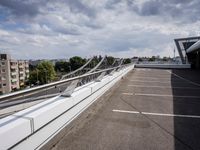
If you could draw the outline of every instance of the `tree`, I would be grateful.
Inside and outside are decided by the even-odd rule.
[[[155,61],[156,59],[155,55],[154,57],[153,55],[150,59],[149,57],[149,61]]]
[[[129,58],[125,59],[124,60],[124,64],[128,64],[131,63],[131,59]]]
[[[142,58],[139,58],[138,61],[141,62],[143,61]]]
[[[73,56],[75,57],[70,58],[70,65],[72,70],[75,70],[81,67],[82,66],[86,63],[86,59],[84,59],[78,56]]]
[[[37,77],[41,85],[42,84],[47,83],[54,80],[56,75],[53,65],[50,61],[42,61],[42,62],[38,64],[36,70],[36,74],[39,76]]]
[[[110,67],[114,62],[115,58],[111,56],[107,56],[107,62]]]
[[[168,58],[167,57],[163,57],[163,61],[168,61]]]
[[[38,78],[38,73],[36,69],[34,70],[32,70],[30,71],[29,84],[36,84],[38,80],[37,76]]]
[[[71,70],[70,62],[58,61],[60,62],[56,62],[55,67],[55,71],[58,72],[70,72]]]
[[[29,70],[31,71],[37,68],[36,67],[36,66],[29,64]]]

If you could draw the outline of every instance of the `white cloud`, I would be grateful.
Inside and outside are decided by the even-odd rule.
[[[137,0],[133,1],[127,0],[112,0],[93,1],[85,0],[81,1],[77,0],[69,0],[65,1],[49,1],[49,3],[42,4],[36,3],[33,10],[27,10],[27,14],[23,15],[16,7],[12,8],[9,14],[5,14],[7,19],[0,19],[0,49],[9,49],[9,51],[13,53],[14,57],[27,59],[32,58],[57,58],[70,57],[74,55],[87,56],[105,54],[119,57],[160,55],[173,56],[173,52],[174,46],[173,39],[178,37],[193,36],[200,34],[199,27],[200,21],[188,21],[187,23],[183,23],[184,16],[178,16],[181,18],[166,17],[165,14],[149,14],[141,15],[140,11],[147,2],[151,2],[151,0]],[[173,8],[179,9],[182,5],[178,2]],[[4,2],[4,6],[9,9],[10,5]],[[31,9],[28,2],[24,5]],[[26,13],[25,7],[23,7],[23,12]],[[0,10],[4,11],[0,6]],[[190,9],[187,6],[187,11]],[[188,16],[184,19],[187,20]],[[12,13],[17,12],[17,14]]]

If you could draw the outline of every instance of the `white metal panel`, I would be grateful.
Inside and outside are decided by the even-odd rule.
[[[0,120],[0,148],[1,150],[5,150],[9,148],[17,143],[31,134],[31,128],[30,121],[28,119],[18,118],[14,116],[9,116]]]
[[[121,73],[118,77],[114,79],[108,84],[102,87],[102,88],[98,90],[88,97],[83,101],[74,107],[58,118],[43,128],[38,132],[37,132],[25,141],[15,147],[14,149],[19,149],[17,150],[26,149],[30,149],[28,150],[35,149],[39,149],[59,132],[68,124],[74,119],[82,112],[87,108],[110,88],[113,84],[113,82],[117,82],[125,73],[126,72],[122,73],[121,71]],[[69,99],[65,98],[63,98],[67,101]],[[79,94],[81,94],[80,92]],[[130,68],[129,69],[130,71]]]
[[[19,144],[14,148],[19,149],[33,149],[38,148],[45,143],[64,127],[79,114],[84,110],[111,87],[124,75],[134,67],[135,66],[130,66],[125,69],[120,70],[120,71],[115,73],[111,76],[107,76],[102,80],[101,87],[100,84],[96,87],[100,89],[92,93],[91,86],[92,85],[85,86],[84,88],[80,88],[73,93],[71,97],[67,98],[63,97],[57,98],[59,97],[53,98],[52,98],[46,101],[36,105],[23,111],[19,112],[14,115],[17,115],[27,117],[33,119],[34,123],[34,131],[39,129],[39,131],[34,133],[28,138]],[[25,137],[29,135],[31,131],[30,121],[29,124],[25,124],[29,127],[29,132],[25,134],[24,135],[23,131],[21,136],[19,132],[19,137],[25,136]],[[18,142],[22,139],[19,138],[14,140],[16,141],[14,142]],[[28,127],[22,125],[23,129]],[[51,123],[47,123],[53,119],[54,119]],[[12,143],[9,143],[9,146],[12,146]],[[97,83],[92,83],[95,85]],[[24,121],[28,121],[30,120],[26,120]],[[20,128],[21,130],[21,126],[20,124]],[[76,106],[74,105],[77,104]],[[19,131],[14,131],[17,132]]]
[[[195,43],[185,51],[188,53],[189,53],[200,49],[200,40]]]

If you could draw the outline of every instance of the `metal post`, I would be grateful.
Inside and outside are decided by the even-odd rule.
[[[69,70],[71,74],[71,66],[69,66]]]
[[[45,83],[47,83],[47,70],[44,70],[45,74]]]
[[[39,84],[38,77],[38,69],[36,69],[37,77],[37,86]]]

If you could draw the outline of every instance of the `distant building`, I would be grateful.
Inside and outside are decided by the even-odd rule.
[[[29,62],[28,61],[20,60],[18,61],[19,73],[19,84],[20,86],[24,86],[26,81],[28,80],[29,76]]]
[[[0,54],[0,93],[8,93],[12,91],[16,90],[25,85],[25,83],[29,77],[29,62],[24,60],[15,60],[11,59],[11,56],[7,54]]]

